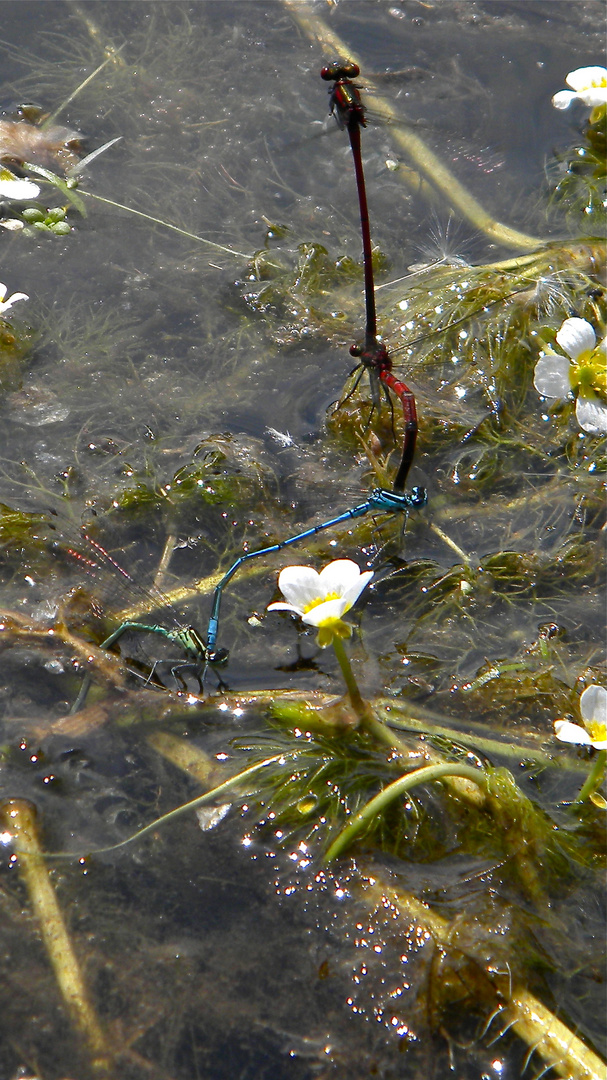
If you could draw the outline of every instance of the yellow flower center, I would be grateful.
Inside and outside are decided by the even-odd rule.
[[[340,598],[340,594],[334,592],[324,595],[326,596],[315,598],[302,608],[304,613],[305,614],[328,601]]]
[[[593,398],[598,395],[603,397],[607,396],[607,366],[605,362],[605,353],[603,349],[585,350],[571,366],[569,376],[572,389],[584,398]]]
[[[584,725],[593,743],[594,742],[602,742],[607,741],[607,724],[599,721],[585,721]]]

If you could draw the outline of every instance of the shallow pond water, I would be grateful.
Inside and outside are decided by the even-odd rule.
[[[39,197],[1,203],[2,282],[28,296],[0,315],[0,441],[2,896],[1,1080],[383,1077],[604,1077],[604,800],[600,790],[572,805],[601,752],[556,742],[554,720],[580,721],[580,692],[604,683],[603,440],[578,428],[573,403],[545,401],[533,386],[534,365],[567,317],[583,318],[605,336],[599,130],[582,107],[559,113],[550,102],[571,69],[604,62],[602,4],[515,0],[344,0],[340,3],[22,3],[3,4],[0,142],[20,136],[2,162],[41,186]],[[410,485],[427,487],[428,505],[404,515],[366,515],[243,568],[225,589],[218,643],[231,655],[200,678],[174,637],[131,631],[109,656],[96,647],[125,619],[206,632],[213,586],[240,553],[273,544],[364,502],[371,486],[391,486],[403,425],[387,406],[374,416],[364,382],[349,396],[350,347],[365,327],[358,208],[348,139],[330,119],[320,67],[340,50],[360,58],[369,122],[362,139],[377,271],[379,328],[393,350],[394,369],[415,391],[420,429]],[[280,567],[299,561],[319,568],[331,558],[350,558],[376,574],[352,615],[356,629],[347,646],[372,721],[345,702],[337,657],[290,615],[267,613]],[[370,799],[411,771],[435,767],[443,771],[396,795],[336,859],[324,862],[328,848]],[[172,809],[218,787],[217,795],[117,850],[110,850]],[[381,97],[392,100],[400,122],[374,124]],[[74,174],[74,162],[117,139]],[[160,587],[174,610],[147,597]]]

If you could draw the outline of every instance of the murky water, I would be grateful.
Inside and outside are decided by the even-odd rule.
[[[360,503],[381,474],[388,485],[399,458],[387,407],[368,430],[368,391],[331,415],[353,362],[347,350],[364,326],[358,211],[348,139],[328,118],[323,52],[285,3],[4,3],[2,112],[31,101],[80,140],[76,158],[117,138],[67,189],[61,146],[41,149],[32,130],[30,159],[60,178],[26,205],[65,208],[71,232],[2,228],[2,282],[29,297],[3,314],[14,340],[1,340],[0,483],[2,561],[2,781],[4,844],[0,1074],[2,1079],[139,1078],[500,1077],[571,1074],[567,1029],[602,1050],[602,798],[568,810],[596,757],[555,743],[553,720],[579,718],[579,692],[602,681],[601,476],[605,446],[579,431],[571,407],[551,412],[532,386],[538,333],[549,337],[572,312],[605,331],[596,220],[548,199],[573,147],[581,142],[587,112],[558,113],[550,102],[572,68],[603,62],[603,9],[593,0],[571,6],[553,2],[345,2],[307,8],[361,57],[369,113],[377,94],[391,99],[409,131],[505,231],[484,231],[454,203],[454,191],[394,143],[395,126],[370,123],[362,135],[373,238],[378,248],[379,327],[395,348],[395,368],[415,389],[421,433],[409,483],[428,487],[428,508],[401,518],[366,518],[257,563],[226,588],[219,643],[230,651],[229,665],[206,675],[204,696],[175,641],[132,632],[121,645],[129,671],[94,649],[125,615],[154,622],[140,595],[154,580],[174,600],[176,620],[205,634],[215,576],[244,551],[271,544]],[[303,699],[343,692],[336,657],[285,616],[266,614],[280,566],[299,561],[320,566],[332,557],[352,557],[377,573],[357,608],[350,650],[362,691],[406,745],[387,751],[347,713],[305,714]],[[455,788],[434,784],[402,797],[350,852],[327,868],[321,855],[352,814],[399,775],[405,750],[412,769],[430,760],[507,767],[518,785],[497,779],[481,809]],[[35,806],[43,849],[76,855],[47,864],[100,1031],[60,987],[65,954],[52,965],[27,859],[13,857],[9,808]],[[214,803],[232,808],[217,822],[189,812],[118,852],[96,853],[252,764],[270,757],[278,760]],[[514,1004],[524,991],[567,1024],[559,1048],[541,1046],[550,1022],[527,1028]],[[135,581],[134,587],[80,539],[81,520]],[[70,715],[86,668],[94,681],[84,708]],[[2,220],[22,223],[23,203],[6,203]],[[442,319],[456,320],[463,337],[441,337]],[[600,1075],[587,1062],[574,1076]]]

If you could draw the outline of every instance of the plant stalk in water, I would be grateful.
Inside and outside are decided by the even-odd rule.
[[[605,775],[607,760],[607,750],[600,750],[592,768],[575,801],[576,804],[583,802],[593,794],[602,782]]]
[[[338,836],[328,850],[325,859],[329,862],[341,855],[358,834],[368,826],[390,803],[416,786],[449,777],[463,777],[486,790],[486,782],[481,770],[467,765],[452,763],[438,763],[423,767],[407,774],[386,787],[363,807]]]
[[[104,1034],[89,997],[88,991],[44,862],[44,853],[40,847],[36,825],[34,805],[22,799],[9,799],[0,806],[0,819],[18,842],[19,850],[18,859],[32,908],[36,916],[44,944],[69,1016],[88,1049],[92,1071],[99,1080],[110,1080],[114,1075],[110,1062],[111,1056]]]
[[[369,702],[363,698],[355,678],[350,661],[345,650],[343,639],[336,635],[333,639],[332,643],[346,686],[349,702],[361,725],[380,742],[385,744],[403,755],[408,756],[408,749],[398,735],[392,731],[377,718]]]

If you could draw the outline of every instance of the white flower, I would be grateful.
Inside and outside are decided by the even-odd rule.
[[[558,739],[565,742],[583,745],[590,745],[599,750],[607,750],[607,691],[604,687],[592,684],[580,696],[580,711],[584,727],[567,721],[559,720],[554,722],[555,734]]]
[[[20,300],[25,300],[29,299],[29,295],[22,293],[16,293],[5,299],[7,291],[7,286],[0,282],[0,317],[16,302]]]
[[[373,571],[361,572],[356,563],[348,559],[332,561],[319,574],[315,569],[305,566],[288,566],[280,572],[278,583],[286,602],[277,602],[268,606],[268,610],[281,610],[295,612],[306,624],[319,628],[318,643],[323,647],[331,643],[334,635],[347,636],[350,632],[346,624],[341,622],[341,616],[350,609],[373,576]]]
[[[600,398],[607,390],[606,339],[597,346],[594,329],[586,320],[574,317],[565,320],[556,335],[556,341],[568,356],[550,351],[542,354],[537,362],[534,373],[534,386],[541,396],[554,399],[576,397],[576,417],[582,429],[593,434],[607,434],[607,403]]]
[[[565,81],[573,89],[558,92],[552,99],[553,106],[561,110],[569,108],[573,101],[579,101],[584,105],[594,110],[598,110],[607,105],[607,69],[595,65],[574,70],[568,74]],[[591,118],[592,123],[599,117],[593,114]]]
[[[11,171],[4,167],[0,168],[0,196],[13,201],[23,201],[37,198],[40,192],[40,186],[27,179],[21,179],[15,176]]]

